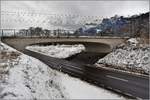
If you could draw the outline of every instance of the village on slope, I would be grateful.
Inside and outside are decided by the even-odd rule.
[[[26,55],[10,47],[5,44],[0,42],[0,99],[51,99],[125,99],[125,98],[117,94],[113,93],[112,92],[99,87],[94,86],[88,83],[82,81],[76,78],[74,78],[65,74],[52,69],[43,63],[36,59],[32,57]],[[85,48],[81,45],[76,45],[75,47],[71,46],[75,51],[73,51],[75,53],[77,53],[81,51],[81,50]],[[79,49],[76,48],[78,47]],[[72,56],[72,52],[71,53]]]

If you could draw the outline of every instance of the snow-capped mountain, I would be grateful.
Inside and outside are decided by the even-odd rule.
[[[86,24],[84,27],[79,28],[76,32],[77,32],[81,35],[106,35],[117,36],[115,35],[120,36],[124,36],[139,35],[137,34],[142,33],[146,34],[148,33],[149,25],[148,27],[149,23],[148,24],[149,20],[149,13],[150,12],[139,15],[134,15],[130,17],[117,16],[117,15],[113,17],[109,18],[104,18],[101,23],[98,24],[92,27],[88,28],[87,27],[85,28]]]

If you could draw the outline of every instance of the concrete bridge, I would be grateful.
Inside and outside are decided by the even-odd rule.
[[[85,45],[87,51],[91,52],[106,53],[110,52],[112,49],[114,47],[121,43],[122,43],[127,39],[129,38],[113,37],[77,37],[79,38],[73,37],[68,37],[70,38],[64,37],[58,37],[60,38],[54,37],[42,37],[44,38],[38,37],[3,37],[2,40],[3,42],[20,51],[23,51],[26,46],[37,44],[58,44],[56,43],[63,44],[81,44]]]

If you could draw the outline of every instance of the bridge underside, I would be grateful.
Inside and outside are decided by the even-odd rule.
[[[44,38],[34,37],[30,38],[28,37],[20,38],[16,37],[18,38],[13,37],[13,38],[6,37],[2,39],[3,42],[20,51],[23,51],[24,50],[26,46],[38,44],[46,45],[50,44],[48,45],[54,44],[52,45],[59,44],[82,44],[86,47],[86,51],[91,52],[103,53],[107,53],[111,51],[113,47],[114,47],[119,44],[125,41],[127,39],[121,38]]]

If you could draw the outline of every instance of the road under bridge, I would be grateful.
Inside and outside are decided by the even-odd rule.
[[[81,43],[85,45],[87,51],[93,52],[106,53],[110,52],[113,48],[119,44],[124,42],[127,38],[121,38],[117,37],[113,38],[106,37],[94,38],[86,38],[88,37],[76,38],[75,37],[69,38],[64,37],[62,38],[47,38],[31,37],[33,38],[25,37],[9,37],[5,37],[1,40],[5,43],[26,54],[30,56],[34,57],[40,60],[46,64],[50,67],[57,70],[79,78],[87,81],[97,85],[106,87],[106,88],[122,94],[137,98],[148,99],[149,97],[149,77],[147,76],[131,74],[130,73],[113,70],[104,69],[96,66],[97,65],[82,65],[61,59],[51,57],[41,54],[31,51],[25,49],[26,46],[36,44],[41,44],[45,43],[56,44],[58,43],[63,44],[72,44]]]

